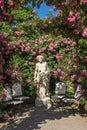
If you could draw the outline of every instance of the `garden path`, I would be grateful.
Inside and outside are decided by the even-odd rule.
[[[74,108],[69,105],[65,106],[67,105],[60,104],[56,103],[58,104],[54,104],[52,108],[48,110],[47,110],[43,108],[34,108],[36,107],[32,104],[26,105],[21,108],[21,112],[20,110],[15,111],[15,117],[11,118],[7,123],[7,121],[4,123],[0,123],[0,130],[87,130],[87,113],[81,112]]]

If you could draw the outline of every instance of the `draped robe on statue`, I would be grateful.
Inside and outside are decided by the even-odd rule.
[[[40,63],[40,62],[36,64],[35,72],[34,77],[34,79],[37,83],[37,89],[36,93],[37,95],[35,103],[36,103],[36,106],[43,106],[50,107],[51,106],[50,101],[49,92],[49,88],[50,74],[50,69],[48,67],[47,62],[44,62]]]

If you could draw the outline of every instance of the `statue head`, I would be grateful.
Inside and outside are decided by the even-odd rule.
[[[40,55],[39,55],[36,57],[37,61],[42,62],[44,61],[44,56]]]

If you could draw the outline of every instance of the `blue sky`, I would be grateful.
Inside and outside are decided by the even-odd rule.
[[[44,18],[49,12],[51,9],[53,10],[54,7],[52,6],[46,6],[46,4],[44,2],[39,9],[35,7],[35,8],[33,9],[37,11],[40,18]],[[55,16],[57,13],[57,11],[53,11],[52,12]]]

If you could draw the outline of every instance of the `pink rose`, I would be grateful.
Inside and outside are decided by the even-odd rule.
[[[71,75],[71,79],[70,77],[71,81],[74,81],[76,77],[76,74]]]
[[[71,23],[75,21],[75,16],[70,16],[72,17],[68,17],[67,20]]]
[[[20,36],[21,34],[21,32],[17,31],[15,32],[17,36]]]
[[[87,62],[87,56],[85,56],[84,59],[85,62]]]
[[[27,22],[22,22],[22,25],[25,25],[26,23]]]
[[[75,60],[77,63],[78,59],[78,56],[73,55],[74,62]]]
[[[49,46],[48,50],[52,52],[54,52],[54,48],[51,46]]]
[[[74,29],[73,32],[75,34],[79,34],[79,31],[76,29]]]
[[[0,8],[3,9],[4,7],[4,0],[0,0]]]
[[[69,15],[69,17],[72,17],[74,14],[73,10],[70,10]]]
[[[77,0],[73,0],[71,3],[71,6],[76,6],[77,4]]]
[[[87,0],[82,0],[83,5],[84,4],[87,4]]]
[[[27,83],[31,83],[31,80],[29,79],[26,80]]]
[[[83,29],[82,34],[83,37],[87,38],[87,27]]]
[[[30,18],[34,17],[33,16],[33,14],[30,14]]]
[[[63,10],[63,9],[65,5],[65,3],[62,3],[59,8],[59,10]]]
[[[24,30],[23,30],[19,33],[24,34]]]
[[[14,4],[14,1],[10,1],[7,3],[11,6],[15,5]]]
[[[58,54],[55,56],[57,60],[61,60],[63,57],[63,56],[59,54],[58,56]]]
[[[54,77],[57,78],[58,76],[58,72],[56,70],[54,73]]]
[[[8,120],[9,116],[7,113],[5,114],[4,114],[3,118],[6,120]]]
[[[6,93],[3,92],[1,96],[2,99],[5,100],[7,96]]]
[[[71,46],[76,46],[76,42],[72,42]]]
[[[81,72],[79,72],[87,78],[87,70],[81,70]]]
[[[69,22],[74,22],[76,18],[74,15],[74,14],[73,10],[70,10],[69,15],[67,19]]]

